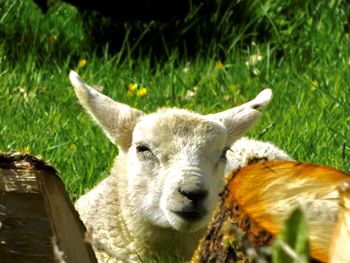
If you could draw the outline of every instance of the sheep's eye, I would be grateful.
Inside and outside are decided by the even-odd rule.
[[[145,152],[151,152],[151,151],[147,146],[143,145],[140,145],[136,146],[137,153],[138,152],[140,153]]]
[[[156,159],[156,157],[148,146],[141,144],[136,146],[136,152],[139,158],[145,160],[152,159],[152,160]]]

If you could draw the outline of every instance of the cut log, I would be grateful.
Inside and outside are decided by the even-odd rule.
[[[97,262],[91,245],[85,241],[85,234],[86,230],[71,202],[63,184],[55,169],[38,158],[23,154],[0,154],[0,262],[68,262]]]
[[[206,262],[265,262],[270,260],[269,255],[265,253],[272,244],[273,240],[280,232],[285,221],[293,210],[297,207],[303,208],[308,224],[308,235],[310,243],[311,255],[313,259],[323,262],[327,261],[330,243],[340,208],[338,204],[339,200],[338,185],[350,178],[348,174],[330,167],[291,161],[264,161],[249,165],[234,173],[229,177],[227,187],[223,193],[221,202],[210,224],[205,236],[201,241],[191,263]]]
[[[342,181],[339,186],[338,190],[340,194],[340,204],[342,208],[343,208],[339,214],[336,226],[332,238],[331,246],[330,246],[328,262],[331,263],[350,263],[349,248],[350,250],[350,180]]]

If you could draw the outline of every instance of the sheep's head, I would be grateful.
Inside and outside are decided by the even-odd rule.
[[[141,111],[115,101],[99,93],[87,85],[73,70],[70,74],[70,79],[81,104],[100,125],[112,142],[119,146],[120,154],[125,154],[127,162],[127,187],[128,199],[134,212],[152,224],[160,227],[171,228],[184,232],[193,232],[205,227],[209,220],[220,193],[224,186],[224,171],[226,163],[226,152],[234,141],[245,133],[260,115],[259,110],[269,103],[271,96],[271,90],[264,90],[253,100],[240,106],[219,113],[208,115],[202,115],[185,110],[172,108],[159,110],[151,114],[145,114]]]

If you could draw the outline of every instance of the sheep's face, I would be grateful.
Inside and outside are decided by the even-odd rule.
[[[161,110],[153,114],[146,115],[141,111],[112,100],[88,86],[73,70],[70,74],[70,79],[81,104],[87,111],[100,125],[110,140],[117,145],[122,153],[127,157],[127,194],[126,198],[133,213],[155,225],[166,228],[171,228],[184,232],[193,232],[205,226],[208,221],[219,194],[223,187],[226,150],[238,137],[242,136],[255,121],[259,115],[259,110],[266,106],[272,97],[271,90],[264,90],[254,99],[244,104],[219,113],[204,116],[184,110],[175,109]]]
[[[174,109],[160,111],[154,114],[143,116],[136,125],[133,134],[132,143],[128,153],[128,193],[130,201],[141,216],[145,217],[154,224],[163,227],[170,227],[183,232],[193,232],[205,226],[209,220],[215,204],[224,185],[224,170],[226,162],[226,152],[229,147],[226,128],[218,121],[187,111]]]

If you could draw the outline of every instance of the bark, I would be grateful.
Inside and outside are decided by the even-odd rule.
[[[63,184],[54,168],[37,158],[26,155],[16,154],[0,154],[0,258],[2,262],[97,262],[94,253],[90,244],[84,241],[86,230],[71,202],[66,192]]]
[[[235,172],[229,177],[226,189],[225,189],[221,196],[221,202],[217,209],[205,235],[202,239],[192,259],[191,263],[211,262],[209,263],[220,262],[257,262],[262,263],[271,261],[270,248],[273,240],[273,236],[262,228],[247,215],[244,210],[234,198],[232,194],[233,188],[231,184],[236,173]]]

